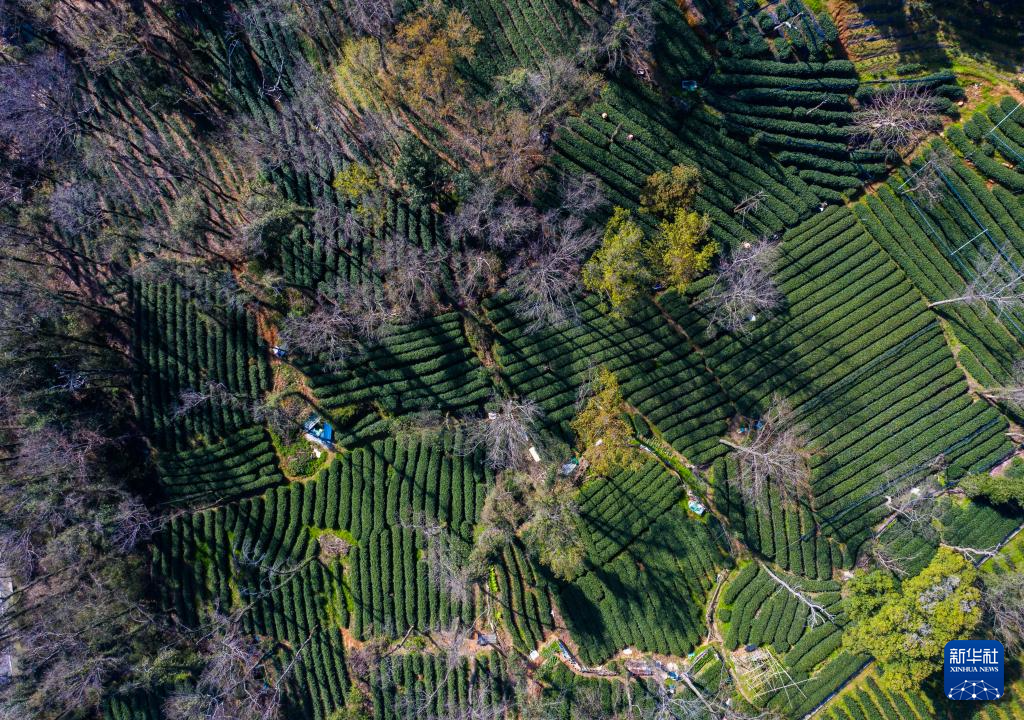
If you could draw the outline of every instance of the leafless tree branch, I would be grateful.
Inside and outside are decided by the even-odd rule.
[[[760,429],[752,429],[741,444],[727,439],[720,440],[735,451],[739,461],[742,492],[749,502],[761,503],[766,501],[769,487],[774,487],[786,502],[795,502],[810,495],[810,472],[806,458],[807,452],[800,427],[796,424],[793,412],[788,403],[781,396],[772,395],[768,409],[762,417]]]
[[[788,583],[766,566],[762,564],[762,568],[772,580],[806,606],[809,610],[809,614],[807,620],[808,627],[815,627],[826,622],[830,622],[834,623],[835,619],[832,613],[811,598],[805,593],[795,588]]]
[[[719,328],[731,333],[745,333],[760,314],[765,314],[777,307],[783,298],[772,278],[772,273],[777,265],[780,252],[779,244],[765,236],[751,243],[745,243],[731,256],[720,263],[718,276],[714,285],[701,297],[700,304],[709,314],[709,331]]]
[[[530,322],[526,330],[530,332],[546,325],[555,325],[576,317],[574,298],[580,287],[580,269],[589,252],[600,240],[596,230],[586,228],[579,217],[569,216],[544,225],[544,231],[526,252],[518,256],[512,266],[508,287],[516,297],[516,312]]]
[[[876,142],[885,150],[891,152],[904,152],[910,149],[926,135],[941,126],[938,120],[938,102],[929,89],[920,84],[897,83],[874,95],[867,105],[855,113],[851,128],[853,135],[869,142]]]
[[[607,28],[598,40],[598,47],[606,59],[608,68],[614,70],[621,66],[625,65],[635,72],[646,72],[651,48],[655,38],[656,22],[649,2],[642,0],[622,0],[616,5],[611,7]]]
[[[335,288],[324,288],[318,293],[316,308],[304,315],[293,315],[285,319],[280,335],[283,340],[298,349],[320,359],[329,366],[339,367],[363,349],[365,343],[382,340],[395,316],[369,285],[340,285]]]
[[[903,190],[910,193],[928,207],[933,208],[939,204],[948,194],[948,188],[944,177],[950,170],[953,157],[945,145],[935,145],[927,160],[907,181]]]
[[[1018,311],[1024,307],[1024,276],[1014,268],[1012,263],[999,252],[993,252],[990,257],[978,257],[974,267],[974,277],[967,285],[962,295],[929,303],[931,308],[953,303],[973,304],[978,303],[987,303],[998,313]]]
[[[982,597],[994,632],[1003,643],[1008,654],[1018,654],[1024,647],[1024,573],[1018,571],[999,574],[984,575],[985,581],[984,592]]]
[[[521,468],[527,465],[527,450],[533,442],[531,438],[543,414],[539,405],[531,399],[506,398],[500,401],[496,410],[488,413],[486,417],[474,420],[469,429],[466,446],[468,452],[480,447],[485,449],[488,464],[494,469]]]

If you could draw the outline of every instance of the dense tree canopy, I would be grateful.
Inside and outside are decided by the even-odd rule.
[[[630,429],[623,416],[628,410],[616,376],[606,368],[600,367],[597,372],[584,399],[584,404],[572,422],[572,427],[578,438],[579,445],[583,451],[583,458],[595,474],[602,475],[618,470],[635,467],[638,462],[637,448]]]
[[[700,170],[695,167],[681,164],[673,166],[669,171],[659,170],[649,176],[640,198],[641,210],[664,220],[672,220],[679,209],[689,207],[700,190]]]
[[[617,207],[606,226],[601,244],[584,267],[582,276],[584,287],[603,296],[612,312],[621,313],[623,307],[639,295],[652,280],[653,275],[644,254],[644,231],[633,219],[630,211]]]
[[[977,571],[962,555],[950,549],[940,548],[935,557],[920,574],[898,585],[881,570],[856,575],[846,587],[850,617],[853,623],[844,636],[844,644],[852,650],[869,653],[881,663],[883,679],[894,689],[904,691],[917,686],[942,667],[944,646],[948,641],[968,638],[981,619],[981,593],[976,585]]]
[[[961,484],[965,492],[972,497],[981,497],[998,504],[1013,503],[1020,507],[1024,507],[1024,462],[1019,458],[1014,458],[1005,472],[997,475],[987,473],[969,476]]]

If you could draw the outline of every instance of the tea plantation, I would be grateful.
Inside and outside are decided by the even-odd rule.
[[[156,535],[153,560],[164,611],[186,625],[200,626],[216,613],[236,613],[247,633],[276,642],[275,668],[287,673],[286,714],[328,719],[353,710],[353,691],[373,717],[598,717],[645,717],[656,708],[680,718],[685,694],[704,702],[729,688],[741,705],[791,717],[928,719],[946,712],[941,695],[894,690],[867,655],[844,644],[846,581],[870,563],[872,546],[915,557],[910,573],[921,571],[940,546],[995,549],[1021,524],[1020,508],[969,499],[955,489],[963,477],[988,472],[1016,452],[1017,404],[988,398],[980,389],[1012,384],[1024,334],[1024,314],[983,303],[928,304],[958,295],[993,249],[1017,261],[1024,252],[1024,115],[1014,94],[983,104],[957,123],[963,88],[949,69],[920,70],[915,81],[933,95],[948,127],[897,168],[883,148],[857,144],[856,112],[887,89],[843,57],[834,19],[792,0],[767,4],[722,2],[650,3],[657,34],[644,73],[617,72],[549,137],[555,172],[594,175],[610,204],[637,211],[649,176],[680,164],[700,168],[700,185],[691,207],[709,217],[711,236],[726,253],[767,234],[779,237],[778,306],[737,333],[714,328],[711,277],[678,289],[657,287],[616,315],[594,294],[577,296],[572,320],[538,327],[522,319],[519,297],[506,290],[402,326],[339,365],[300,350],[269,356],[274,330],[258,331],[252,308],[222,312],[168,282],[133,284],[134,351],[141,360],[139,416],[158,449],[160,494],[185,509]],[[615,373],[634,443],[647,453],[638,464],[604,473],[571,470],[581,561],[570,574],[552,572],[528,534],[516,534],[456,586],[450,576],[474,564],[474,548],[513,494],[473,434],[473,417],[495,411],[495,397],[527,398],[537,405],[536,456],[557,465],[578,455],[573,422],[598,368]],[[262,27],[250,52],[236,57],[217,35],[215,16],[195,18],[222,70],[244,121],[303,144],[267,173],[289,201],[354,217],[361,209],[331,180],[352,162],[329,139],[292,129],[307,98],[288,56],[330,65],[344,52],[330,35],[296,38],[296,27]],[[443,204],[426,205],[390,195],[374,228],[340,225],[326,236],[303,224],[272,240],[270,262],[289,286],[310,288],[363,278],[382,289],[373,248],[394,235],[425,251],[454,248]],[[480,1],[463,7],[480,38],[473,57],[458,66],[472,92],[481,94],[584,44],[602,11],[585,3]],[[243,404],[207,403],[200,412],[167,419],[174,397],[201,378],[223,384],[234,396],[259,399],[285,378],[294,395],[334,428],[324,467],[307,477],[285,478],[279,444]],[[773,489],[761,502],[746,493],[742,460],[719,440],[743,432],[782,397],[804,431],[810,492],[796,502]],[[919,533],[910,515],[893,511],[893,498],[937,471],[942,503],[939,533]],[[166,686],[107,701],[111,718],[158,716]],[[907,182],[941,154],[941,199],[928,203],[908,191]],[[356,74],[341,74],[341,94],[351,108],[372,103]],[[257,89],[273,70],[292,105],[285,109]],[[686,665],[685,674],[638,671],[630,657]],[[523,664],[549,706],[521,694]],[[1020,706],[1011,700],[987,712],[1017,718]],[[743,675],[753,656],[767,665]],[[701,684],[710,657],[715,680]],[[445,269],[446,288],[460,279]]]
[[[0,494],[0,717],[203,720],[608,720],[1024,718],[1024,470],[1024,76],[1018,53],[1024,20],[1014,3],[723,0],[281,0],[31,3],[0,6],[0,245],[0,305],[11,334],[0,355],[0,401],[7,412]],[[942,691],[943,645],[951,639],[1000,639],[1006,651],[1004,696],[981,704],[954,700]]]

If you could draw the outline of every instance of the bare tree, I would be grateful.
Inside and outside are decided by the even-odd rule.
[[[94,183],[85,181],[62,184],[55,188],[50,197],[49,210],[50,217],[61,232],[71,237],[84,236],[98,229],[103,224],[104,216],[101,206],[98,189]]]
[[[942,540],[941,546],[959,553],[972,563],[979,564],[998,555],[999,553],[999,546],[995,545],[983,548],[978,548],[967,546],[954,545]],[[944,533],[940,532],[940,538]]]
[[[234,399],[227,387],[221,383],[210,380],[206,385],[196,388],[186,388],[182,390],[172,408],[171,417],[177,419],[185,416],[206,404],[219,403],[231,404]]]
[[[55,717],[93,707],[112,683],[140,669],[136,643],[161,642],[156,631],[163,625],[132,592],[133,583],[142,582],[136,557],[124,556],[133,539],[119,534],[137,535],[136,529],[145,525],[136,501],[98,478],[91,468],[82,478],[45,474],[48,468],[39,468],[43,475],[27,478],[8,473],[0,487],[0,508],[4,517],[0,527],[0,575],[13,581],[0,604],[0,652],[16,652],[19,673],[2,684],[1,704],[18,710],[17,717]],[[117,496],[131,503],[118,508]]]
[[[456,697],[448,692],[451,688],[449,678],[462,666],[466,665],[467,645],[471,640],[476,622],[466,623],[457,616],[445,625],[436,624],[422,638],[434,648],[433,657],[441,661],[433,665],[440,670],[432,684],[434,689],[429,692],[421,688],[414,690],[410,688],[397,694],[395,711],[396,717],[411,718],[421,717],[430,720],[504,720],[512,709],[504,692],[494,694],[493,685],[475,680]],[[399,673],[389,657],[383,656],[378,666],[380,674],[386,683],[403,684]],[[504,677],[496,677],[495,681],[504,682]],[[474,647],[469,653],[475,653]]]
[[[33,592],[20,598],[20,603],[7,603],[0,618],[0,633],[4,649],[16,646],[19,670],[33,674],[32,689],[39,697],[28,699],[31,705],[40,705],[54,711],[39,713],[43,716],[59,716],[61,708],[89,707],[115,677],[130,670],[128,661],[101,649],[115,644],[122,633],[144,635],[143,622],[155,622],[107,577],[99,578],[91,571],[88,578],[47,583],[44,592],[41,585],[33,587]],[[112,639],[106,633],[116,633]],[[38,716],[30,712],[23,716]]]
[[[938,102],[929,89],[920,84],[897,83],[873,96],[867,105],[854,114],[851,130],[854,136],[862,138],[869,142],[877,142],[885,151],[900,153],[910,149],[927,134],[941,127],[938,117]]]
[[[759,503],[766,501],[769,488],[774,487],[786,502],[797,502],[800,498],[809,496],[811,492],[807,452],[801,428],[796,424],[794,414],[787,401],[780,396],[772,395],[768,408],[761,419],[760,429],[752,429],[740,444],[724,438],[720,441],[734,450],[739,461],[742,492],[748,501]]]
[[[994,632],[1004,645],[1008,654],[1013,655],[1024,649],[1024,573],[1017,571],[1000,574],[988,574],[984,576],[985,582],[982,598]]]
[[[581,102],[594,93],[599,86],[600,81],[598,76],[581,68],[573,58],[556,56],[547,59],[535,70],[527,72],[521,92],[524,97],[534,123],[538,125],[548,125],[557,124]]]
[[[272,172],[287,164],[295,164],[298,169],[304,169],[305,151],[303,147],[299,146],[276,124],[268,124],[264,118],[247,115],[235,119],[222,131],[219,140],[234,158],[247,159],[258,158],[263,167]],[[282,123],[290,119],[290,104],[282,108]]]
[[[636,72],[646,72],[651,47],[654,41],[656,24],[650,4],[647,0],[622,0],[610,8],[610,16],[607,20],[608,26],[598,41],[598,46],[606,59],[608,68],[614,70],[624,64]]]
[[[260,60],[260,70],[269,69],[273,71],[272,75],[263,74],[260,88],[262,92],[276,99],[282,94],[282,85],[286,78],[288,54],[269,51],[265,50],[274,46],[275,30],[279,28],[286,32],[298,27],[300,22],[297,5],[290,0],[258,0],[243,6],[233,7],[227,14],[227,26],[233,29],[237,35],[247,36],[250,49]]]
[[[440,303],[441,271],[444,261],[441,252],[437,249],[426,251],[398,236],[393,236],[377,246],[373,266],[383,277],[385,301],[393,316],[404,321],[411,321],[436,309]]]
[[[281,339],[296,348],[322,360],[327,366],[339,367],[360,351],[361,345],[354,331],[353,320],[343,302],[324,298],[318,306],[306,315],[286,317],[280,332]]]
[[[380,39],[386,36],[397,20],[399,15],[399,6],[395,0],[343,0],[343,12],[348,23],[356,33]]]
[[[497,254],[485,250],[470,249],[451,253],[446,261],[452,272],[457,300],[461,307],[475,306],[485,296],[497,290],[501,268],[501,261]]]
[[[914,567],[925,558],[926,554],[930,552],[932,546],[924,545],[915,550],[910,544],[886,543],[879,538],[875,538],[869,545],[865,558],[869,558],[874,564],[900,578],[908,576]]]
[[[466,198],[461,201],[457,209],[447,220],[448,235],[454,239],[468,236],[477,238],[483,235],[488,225],[489,219],[498,201],[497,187],[493,181],[485,179],[476,185]]]
[[[516,298],[515,308],[518,314],[529,321],[527,333],[546,325],[555,325],[576,317],[574,298],[581,288],[580,269],[589,252],[600,240],[599,233],[593,229],[586,228],[578,216],[572,215],[550,224],[544,222],[544,232],[513,262],[508,287]]]
[[[394,713],[397,718],[421,718],[425,720],[505,720],[513,715],[516,709],[508,698],[496,696],[486,683],[476,681],[468,687],[464,698],[449,698],[442,704],[438,702],[438,696],[447,687],[446,683],[451,671],[447,671],[435,683],[436,688],[431,694],[421,690],[414,691],[410,690],[399,693]],[[399,675],[391,680],[396,685],[402,685]],[[396,674],[394,670],[385,671],[390,675]]]
[[[986,303],[999,313],[1018,311],[1024,308],[1024,277],[1007,258],[999,252],[995,252],[989,257],[979,256],[974,267],[975,276],[967,285],[963,293],[959,296],[929,303],[928,307],[932,308],[954,303],[974,304],[979,303]]]
[[[700,298],[700,303],[709,313],[709,332],[719,328],[732,333],[745,333],[760,314],[768,313],[781,303],[782,295],[773,281],[772,274],[778,263],[780,252],[778,243],[765,236],[751,243],[745,242],[732,255],[721,262],[715,284]]]
[[[283,681],[294,665],[294,660],[278,674],[270,663],[266,649],[246,634],[237,619],[214,615],[210,632],[201,641],[204,665],[194,688],[177,690],[168,697],[163,708],[166,717],[170,720],[272,720],[279,717]],[[297,659],[303,648],[298,648],[293,659]]]
[[[570,720],[610,720],[609,714],[605,708],[600,688],[592,685],[585,685],[573,689]]]
[[[501,189],[512,188],[520,197],[531,197],[541,182],[542,173],[536,171],[546,163],[549,136],[548,131],[538,127],[539,122],[523,111],[489,103],[474,103],[467,109],[457,151],[461,161],[475,172],[492,178]],[[527,225],[536,214],[531,206],[521,204],[510,197],[498,205],[496,228],[503,229],[504,225],[512,223],[517,227]],[[505,231],[505,239],[515,239],[516,233]]]
[[[375,294],[373,288],[365,284],[355,286],[340,284],[334,288],[323,288],[318,292],[316,308],[304,315],[293,315],[285,319],[280,335],[283,340],[300,350],[318,358],[329,366],[338,367],[360,352],[365,343],[382,339],[390,322],[394,319],[394,314]]]
[[[229,409],[247,414],[257,423],[266,423],[279,437],[291,442],[302,427],[302,422],[308,415],[308,404],[290,395],[282,399],[274,399],[270,397],[260,397],[254,398],[244,394],[231,392],[227,387],[220,383],[210,381],[198,388],[185,388],[180,392],[171,412],[171,418],[176,419],[183,417],[208,404]]]
[[[59,477],[84,481],[88,478],[93,464],[102,450],[110,445],[108,439],[91,427],[62,427],[43,424],[38,427],[23,430],[17,440],[16,450],[12,456],[7,457],[7,471],[13,478],[26,479],[42,477]]]
[[[574,217],[585,218],[606,205],[607,201],[600,182],[596,176],[588,173],[564,175],[559,185],[560,203],[560,210]]]
[[[469,696],[475,699],[464,705],[456,701],[448,701],[443,712],[437,716],[437,720],[503,720],[508,717],[513,708],[507,699],[494,702],[487,701],[485,691],[481,689]]]
[[[761,567],[772,580],[808,608],[809,612],[806,623],[810,627],[815,627],[826,622],[835,622],[835,618],[832,613],[804,592],[791,585],[762,563]]]
[[[167,283],[179,287],[187,298],[195,301],[198,306],[206,312],[229,309],[242,309],[255,299],[251,291],[255,288],[243,286],[229,267],[215,262],[206,262],[197,257],[186,258],[173,254],[161,253],[147,256],[140,256],[130,271],[131,276],[140,282]]]
[[[448,432],[455,433],[458,428],[459,420],[455,417],[439,410],[421,409],[404,415],[392,424],[394,431],[401,434],[412,434],[431,441],[438,440],[443,433]]]
[[[28,164],[45,162],[66,150],[79,130],[84,119],[84,110],[79,106],[73,85],[72,74],[63,55],[56,52],[31,55],[25,61],[0,66],[0,137],[16,148],[18,157]]]
[[[149,540],[160,526],[166,521],[166,517],[162,518],[156,517],[140,499],[134,496],[127,495],[115,507],[108,522],[109,527],[108,534],[115,550],[121,553],[129,553],[141,544]]]
[[[717,686],[705,688],[698,684],[690,675],[689,669],[680,673],[680,677],[689,692],[669,692],[667,686],[662,683],[658,683],[650,703],[646,707],[642,716],[643,720],[779,720],[780,716],[774,710],[742,710],[734,707],[732,697],[734,690],[727,671],[724,666]]]
[[[466,449],[471,451],[479,447],[484,447],[488,464],[494,469],[521,468],[527,464],[527,449],[533,444],[532,435],[543,414],[539,405],[531,399],[505,398],[499,402],[496,410],[488,413],[486,417],[475,420],[469,428]]]
[[[465,645],[469,640],[474,631],[472,625],[464,623],[461,617],[453,617],[446,625],[438,624],[431,628],[429,638],[444,660],[445,678],[454,671],[462,660]],[[440,691],[444,687],[445,683],[439,679],[436,692]]]
[[[417,513],[409,520],[401,522],[402,527],[417,533],[424,538],[426,547],[424,559],[426,563],[430,582],[459,602],[466,601],[470,596],[473,587],[479,578],[482,567],[471,561],[471,549],[457,536],[450,532],[438,522],[430,518],[424,513]]]
[[[485,247],[500,251],[508,250],[520,245],[525,238],[536,229],[539,221],[536,211],[528,206],[521,206],[511,197],[500,197],[495,183],[489,179],[479,183],[448,220],[448,232],[453,239],[460,240],[469,237],[483,243]]]
[[[144,39],[152,30],[146,26],[141,14],[128,5],[105,3],[92,8],[90,12],[80,12],[80,9],[58,4],[53,23],[63,38],[75,48],[81,61],[92,74],[99,75],[115,66],[126,65],[143,51]]]
[[[1008,384],[985,389],[981,391],[982,395],[991,400],[1008,402],[1019,408],[1024,408],[1024,361],[1018,360],[1013,362]]]
[[[763,189],[758,191],[743,198],[733,209],[733,213],[739,216],[746,223],[747,216],[758,211],[762,204],[767,198],[767,194]]]
[[[365,689],[369,689],[369,681],[372,671],[380,662],[381,644],[387,641],[383,638],[375,637],[369,641],[346,652],[346,663],[350,674],[354,682],[365,685]]]
[[[924,482],[902,492],[885,495],[885,506],[891,512],[874,533],[875,541],[869,549],[871,556],[878,565],[892,571],[895,575],[904,576],[910,573],[919,559],[918,554],[908,555],[881,540],[881,535],[892,524],[898,521],[916,538],[924,541],[933,547],[942,546],[961,554],[973,562],[981,562],[998,554],[999,546],[973,547],[954,544],[950,540],[950,528],[944,524],[943,519],[950,506],[949,488],[938,482],[936,478],[930,477]],[[937,476],[945,467],[944,457],[940,455],[930,463],[930,472]]]
[[[385,112],[368,110],[361,114],[359,127],[355,136],[370,155],[379,155],[385,147],[393,147],[397,146],[396,132],[389,117]]]
[[[342,296],[355,334],[365,342],[380,342],[389,334],[396,319],[394,308],[390,308],[382,301],[369,283],[363,283],[343,289]]]
[[[901,473],[890,470],[883,474],[883,487],[888,488],[885,498],[885,506],[889,513],[874,534],[876,538],[880,537],[890,524],[899,521],[915,535],[937,543],[935,522],[941,517],[940,499],[947,489],[937,479],[946,468],[946,459],[941,453],[919,469],[925,474],[919,483],[916,478],[920,477],[919,472]],[[907,486],[913,482],[912,488]]]
[[[25,200],[25,191],[14,178],[8,169],[0,169],[0,209],[12,209],[22,204]],[[0,239],[4,236],[0,234]]]
[[[355,213],[349,212],[330,195],[321,195],[314,199],[314,211],[310,219],[310,228],[314,241],[322,244],[324,248],[334,251],[348,252],[347,248],[353,241],[358,239],[365,231],[365,225]]]
[[[377,129],[370,125],[380,117],[373,113],[361,115],[346,107],[340,100],[330,75],[302,60],[290,70],[293,86],[289,100],[282,109],[279,127],[267,129],[277,136],[287,153],[286,162],[329,183],[333,179],[321,165],[321,158],[341,151],[350,162],[363,161],[362,156],[373,152],[372,142],[368,142]],[[282,132],[283,128],[294,128],[294,133]]]
[[[532,720],[638,720],[638,716],[630,708],[625,712],[606,710],[599,686],[576,684],[571,686],[561,686],[545,687],[543,693],[522,692],[516,703],[517,717]],[[624,690],[631,699],[632,683],[626,682]],[[571,701],[568,715],[566,715],[566,703]]]
[[[475,585],[481,577],[482,567],[472,562],[468,547],[462,547],[465,543],[457,536],[449,532],[445,532],[432,537],[427,545],[426,560],[428,567],[428,577],[441,591],[457,602],[465,602],[470,599]]]
[[[904,183],[903,191],[910,193],[928,207],[932,208],[939,204],[948,193],[948,186],[944,176],[949,172],[953,158],[945,144],[938,143],[933,145],[932,149],[925,163],[916,170]]]
[[[234,563],[245,573],[244,578],[239,581],[239,594],[249,601],[249,605],[237,612],[242,613],[258,600],[270,596],[302,572],[316,557],[312,556],[297,560],[289,557],[272,558],[267,549],[247,538],[242,545],[233,554]]]

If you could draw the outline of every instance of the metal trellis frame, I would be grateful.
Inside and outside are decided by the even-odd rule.
[[[879,497],[891,488],[905,482],[909,478],[918,478],[922,472],[926,472],[931,467],[935,454],[924,461],[887,481],[874,490],[855,502],[830,516],[821,520],[818,525],[830,524],[835,529],[834,521],[873,499]],[[989,421],[968,436],[960,439],[944,449],[938,454],[945,456],[952,451],[969,444],[981,434],[988,431],[1001,422],[998,418]]]
[[[1002,148],[1010,152],[1016,158],[1018,162],[1024,161],[1024,157],[1018,152],[1011,147],[1000,136],[995,133],[1004,122],[1017,112],[1017,110],[1024,106],[1024,102],[1018,102],[1018,104],[1010,111],[997,123],[983,135],[983,139],[990,137],[1000,144]]]
[[[990,257],[990,253],[985,251],[984,244],[979,248],[976,244],[983,238],[987,239],[989,246],[1003,258],[1012,271],[1012,276],[1006,279],[1007,285],[1024,281],[1024,270],[1013,258],[1001,242],[997,240],[969,203],[965,199],[947,175],[935,165],[933,160],[929,160],[897,187],[897,195],[910,202],[921,220],[926,232],[941,251],[960,268],[961,275],[968,283],[976,279],[975,269],[968,258],[964,257],[966,248],[973,247],[981,258]],[[976,224],[979,231],[972,236],[966,238],[954,249],[944,235],[929,218],[916,200],[907,186],[918,174],[930,170],[939,176],[952,195]],[[993,312],[1011,327],[1020,340],[1024,340],[1024,318],[1018,318],[1001,308]]]

